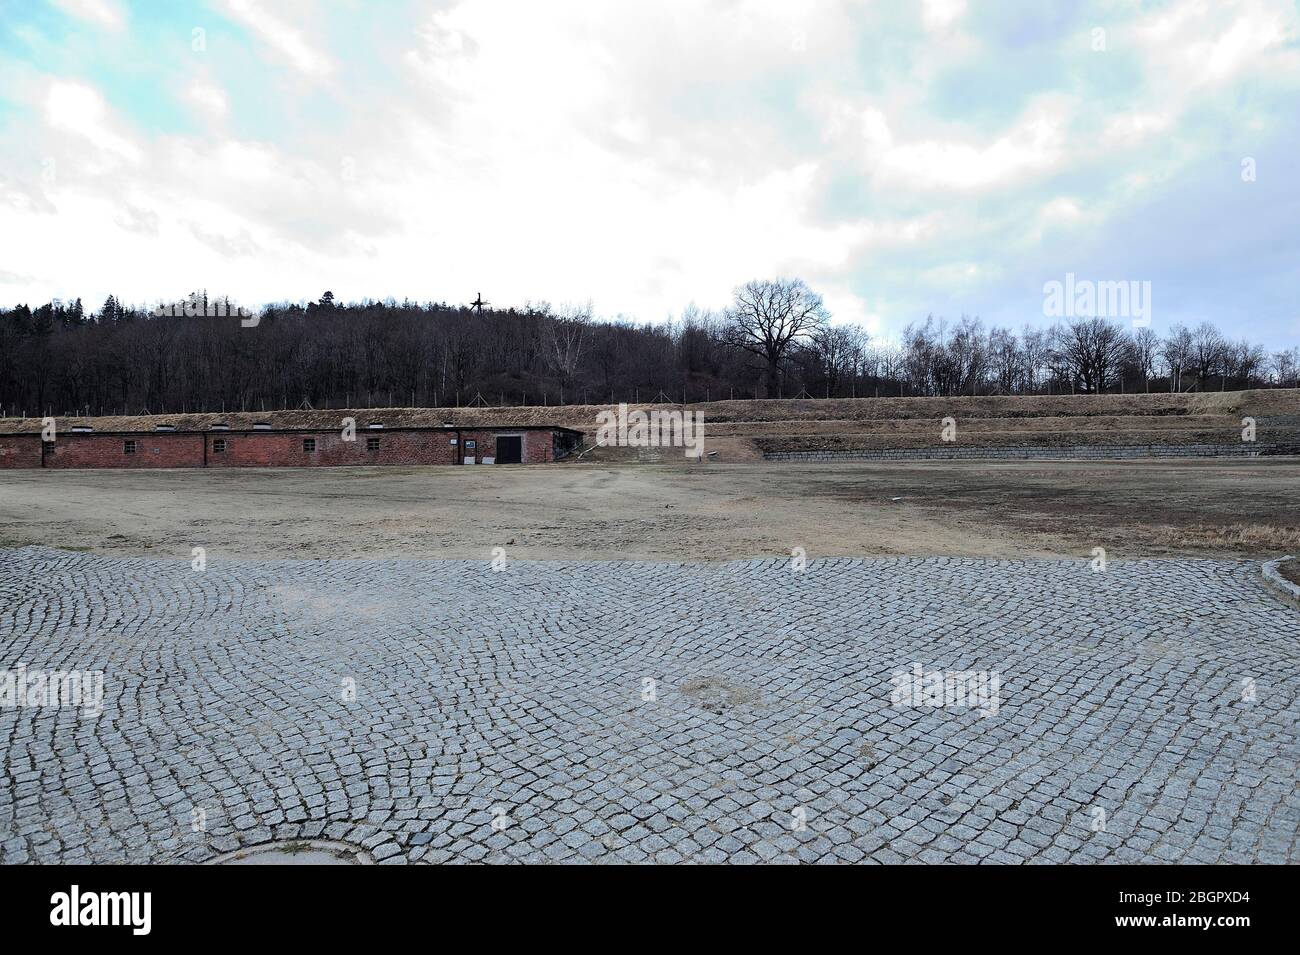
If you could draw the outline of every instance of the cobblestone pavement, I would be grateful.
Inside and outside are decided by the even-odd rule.
[[[1261,587],[1256,564],[1194,560],[1114,562],[1096,574],[1085,560],[815,559],[799,574],[782,559],[717,564],[509,562],[497,573],[484,561],[226,561],[211,553],[203,573],[184,561],[25,549],[0,551],[0,668],[104,670],[103,710],[97,717],[71,708],[0,707],[0,862],[197,861],[273,839],[325,838],[363,845],[377,861],[1034,862],[1297,862],[1300,617]],[[985,671],[1001,680],[995,706],[893,706],[893,675],[920,665],[927,671]]]

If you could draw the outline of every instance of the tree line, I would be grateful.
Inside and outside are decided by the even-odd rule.
[[[109,297],[98,310],[87,310],[80,300],[0,309],[0,407],[6,415],[161,413],[308,407],[516,405],[707,400],[764,397],[840,397],[1103,393],[1300,386],[1300,347],[1269,352],[1245,340],[1229,340],[1210,322],[1158,332],[1099,317],[1015,330],[964,316],[952,322],[931,316],[907,326],[898,342],[875,338],[857,324],[832,324],[820,297],[798,279],[751,282],[737,289],[730,308],[710,312],[690,305],[676,319],[659,324],[594,318],[590,306],[556,308],[544,302],[506,309],[391,300],[338,303],[328,291],[313,303],[274,303],[249,316],[225,300],[194,292],[179,307],[143,308]]]

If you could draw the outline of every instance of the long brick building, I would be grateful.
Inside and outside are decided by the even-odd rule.
[[[387,412],[327,412],[218,415],[152,416],[147,418],[61,419],[43,433],[41,419],[0,421],[0,468],[188,468],[410,465],[531,464],[558,461],[581,448],[582,432],[549,424],[506,425],[428,421],[428,413],[405,409]]]

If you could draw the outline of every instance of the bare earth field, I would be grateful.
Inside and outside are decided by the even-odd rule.
[[[35,545],[119,555],[188,556],[192,545],[237,557],[426,557],[488,559],[498,545],[518,558],[719,560],[780,555],[799,545],[811,556],[881,556],[1086,557],[1100,545],[1114,558],[1194,556],[1271,557],[1300,550],[1300,458],[1222,459],[1185,460],[957,462],[859,462],[815,465],[766,463],[626,465],[576,464],[526,467],[230,470],[226,471],[0,471],[0,547]]]

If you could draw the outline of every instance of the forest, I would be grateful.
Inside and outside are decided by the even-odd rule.
[[[1094,393],[1298,387],[1300,348],[1269,351],[1254,343],[1227,338],[1209,321],[1157,331],[1099,317],[1015,329],[988,325],[976,317],[926,318],[910,324],[897,340],[874,338],[861,326],[833,323],[817,295],[797,279],[747,283],[729,308],[711,312],[688,305],[674,320],[657,323],[597,319],[589,307],[555,307],[543,302],[508,309],[403,301],[336,302],[330,291],[311,303],[280,303],[242,314],[227,300],[193,292],[176,307],[131,307],[111,296],[95,311],[77,301],[0,308],[0,412],[16,416],[387,406],[527,405],[775,397],[842,397]]]

